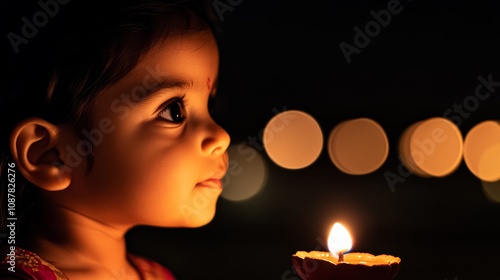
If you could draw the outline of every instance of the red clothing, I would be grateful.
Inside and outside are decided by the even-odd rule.
[[[0,249],[2,259],[0,261],[0,279],[4,276],[8,276],[25,280],[69,280],[69,278],[62,272],[50,263],[41,258],[34,253],[30,251],[15,247],[14,252],[10,251],[10,247]],[[127,256],[141,275],[141,279],[148,280],[175,280],[175,278],[170,271],[160,264],[151,260],[131,254]]]

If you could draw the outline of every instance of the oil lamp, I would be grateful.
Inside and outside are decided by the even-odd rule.
[[[335,223],[332,228],[328,238],[328,246],[329,252],[319,251],[298,251],[292,255],[292,260],[294,267],[301,278],[305,280],[321,280],[325,279],[336,280],[390,280],[394,278],[400,266],[401,258],[385,254],[379,255],[374,255],[369,253],[355,252],[346,253],[352,248],[352,240],[348,231],[339,223]]]

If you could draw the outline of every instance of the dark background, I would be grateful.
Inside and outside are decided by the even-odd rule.
[[[341,121],[367,116],[380,123],[388,135],[390,148],[388,158],[381,168],[368,175],[354,176],[342,173],[331,163],[325,148],[315,164],[300,170],[286,170],[276,165],[261,151],[269,169],[268,180],[262,191],[248,201],[234,202],[220,198],[216,216],[209,225],[195,229],[158,229],[143,227],[132,230],[127,237],[131,251],[153,258],[169,267],[181,279],[299,279],[292,268],[291,255],[297,251],[326,250],[319,238],[325,240],[334,221],[340,221],[348,225],[354,240],[353,250],[378,254],[390,254],[403,259],[397,280],[496,279],[500,276],[500,205],[489,201],[483,193],[481,181],[474,177],[463,162],[455,172],[443,178],[423,178],[412,175],[390,187],[383,173],[398,173],[397,142],[403,131],[413,123],[431,117],[440,116],[473,95],[478,84],[478,76],[491,77],[493,81],[500,81],[500,3],[493,1],[446,1],[400,0],[401,12],[392,16],[390,22],[348,63],[339,46],[342,41],[354,46],[355,26],[363,30],[366,24],[374,20],[370,12],[386,9],[389,1],[307,1],[219,0],[206,3],[232,6],[218,19],[224,34],[221,40],[222,59],[217,120],[228,131],[236,145],[259,135],[266,124],[274,115],[273,109],[295,109],[304,111],[315,117],[327,138],[330,130]],[[480,121],[500,119],[500,87],[466,117],[461,117],[459,128],[464,135]],[[2,7],[4,13],[9,13],[9,8]]]

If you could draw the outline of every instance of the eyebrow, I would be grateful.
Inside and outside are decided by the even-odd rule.
[[[190,82],[183,80],[173,78],[171,79],[163,79],[158,82],[155,86],[149,89],[145,88],[146,90],[142,96],[135,102],[139,103],[142,102],[150,98],[155,95],[159,92],[166,89],[171,90],[175,89],[178,90],[182,90],[191,86],[192,86],[193,82],[192,81]]]

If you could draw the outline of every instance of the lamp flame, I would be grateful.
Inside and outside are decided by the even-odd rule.
[[[333,255],[337,258],[339,258],[339,254],[340,252],[344,253],[350,250],[352,246],[352,240],[350,235],[346,228],[345,228],[339,223],[335,223],[332,228],[329,235],[328,240],[328,248]]]

